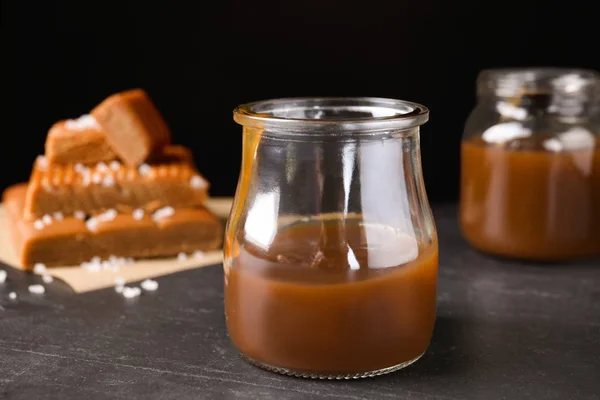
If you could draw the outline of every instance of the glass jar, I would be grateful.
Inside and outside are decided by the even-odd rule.
[[[484,70],[478,77],[478,102],[467,121],[461,147],[460,223],[463,236],[476,248],[484,252],[506,257],[542,261],[553,261],[575,258],[586,258],[600,254],[600,161],[598,103],[599,79],[596,71],[553,68]]]
[[[428,348],[435,320],[438,250],[436,230],[423,183],[419,145],[419,126],[427,121],[429,111],[421,105],[397,100],[373,98],[310,98],[306,99],[283,99],[246,104],[234,109],[234,120],[243,126],[243,162],[234,202],[228,222],[224,248],[225,310],[228,332],[233,343],[251,363],[275,372],[302,377],[335,379],[369,377],[400,369],[416,361]]]

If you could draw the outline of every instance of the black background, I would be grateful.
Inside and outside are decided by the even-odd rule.
[[[425,179],[431,202],[455,201],[458,187],[459,143],[465,119],[475,103],[475,79],[480,69],[507,66],[564,66],[600,68],[597,44],[599,21],[590,1],[435,1],[431,0],[361,1],[198,1],[45,1],[3,0],[0,21],[2,118],[1,188],[28,178],[33,159],[42,152],[46,132],[54,121],[83,114],[111,93],[138,86],[147,90],[171,126],[176,142],[192,147],[200,170],[212,183],[212,195],[233,195],[240,166],[241,130],[233,121],[231,111],[237,104],[262,99],[293,96],[370,96],[399,98],[419,102],[431,108],[431,120],[422,129],[422,148]]]

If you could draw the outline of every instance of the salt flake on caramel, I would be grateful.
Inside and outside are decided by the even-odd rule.
[[[173,207],[168,206],[159,209],[154,212],[152,216],[152,220],[156,222],[168,217],[174,215],[175,211]]]
[[[100,130],[100,126],[96,120],[93,116],[88,114],[85,114],[76,119],[68,119],[65,123],[65,128],[69,130],[80,131],[88,129]]]
[[[197,175],[195,175],[190,178],[190,186],[195,189],[202,189],[206,187],[207,186],[206,181],[199,176]]]

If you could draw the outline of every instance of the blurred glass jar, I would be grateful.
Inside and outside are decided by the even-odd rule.
[[[460,221],[463,235],[474,247],[487,253],[514,258],[544,261],[589,257],[600,254],[600,158],[599,135],[600,129],[598,109],[599,79],[596,71],[553,68],[532,69],[502,69],[481,71],[477,81],[478,103],[467,120],[461,148],[461,174]]]
[[[373,376],[397,370],[417,360],[429,345],[435,320],[438,255],[437,236],[422,177],[419,144],[419,126],[427,121],[429,112],[425,107],[404,101],[369,98],[317,98],[313,99],[282,99],[241,105],[234,112],[234,119],[243,126],[243,156],[241,173],[226,233],[224,253],[225,309],[228,332],[233,343],[252,364],[280,373],[311,378],[355,378]]]

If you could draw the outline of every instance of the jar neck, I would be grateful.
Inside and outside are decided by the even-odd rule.
[[[428,120],[429,112],[427,108],[415,103],[399,100],[382,98],[356,97],[342,98],[287,98],[255,102],[238,106],[234,111],[234,120],[245,127],[264,131],[265,135],[276,136],[282,139],[298,141],[323,140],[354,140],[358,137],[373,137],[391,131],[409,130],[422,125]]]
[[[522,120],[540,117],[549,117],[583,119],[590,118],[596,115],[600,109],[600,103],[596,96],[576,96],[559,93],[544,94],[534,93],[530,93],[519,96],[501,96],[494,93],[486,93],[478,95],[478,102],[483,105],[494,108],[500,115],[511,119]]]
[[[493,105],[497,112],[504,116],[516,119],[526,119],[534,117],[587,118],[595,115],[598,111],[600,103],[600,79],[596,71],[547,68],[543,69],[523,69],[491,70],[483,71],[478,78],[477,89],[479,102],[484,104]]]

